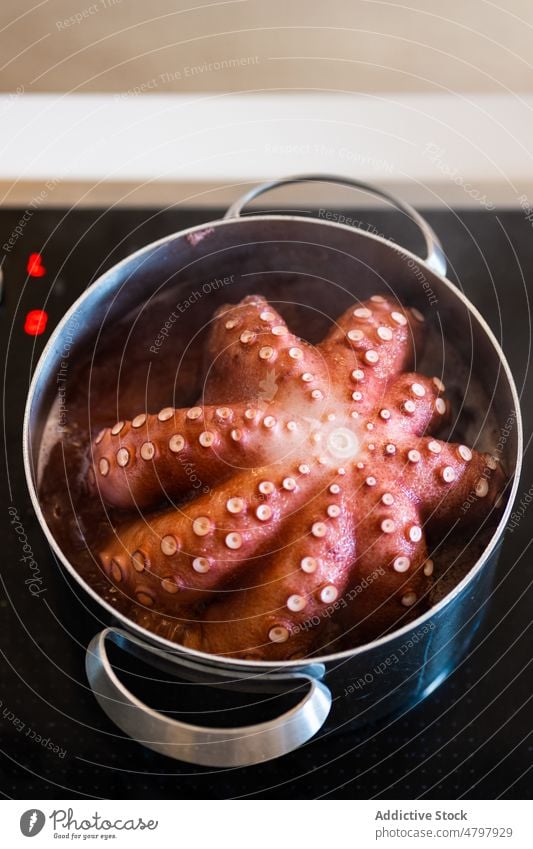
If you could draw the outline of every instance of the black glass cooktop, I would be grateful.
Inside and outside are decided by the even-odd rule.
[[[0,322],[5,364],[3,402],[6,471],[3,477],[0,624],[0,791],[8,798],[210,798],[247,797],[311,798],[323,796],[362,798],[528,798],[533,786],[531,580],[533,576],[533,463],[527,449],[514,524],[506,536],[497,573],[498,584],[481,630],[467,659],[430,697],[401,716],[371,724],[356,733],[320,736],[284,759],[240,770],[205,770],[167,759],[123,737],[103,714],[87,686],[84,668],[85,647],[102,623],[101,613],[67,578],[47,546],[32,509],[25,482],[21,446],[23,408],[32,371],[52,329],[75,298],[106,268],[142,245],[170,233],[219,216],[219,212],[191,209],[83,210],[43,210],[37,202],[28,209],[0,210],[0,238],[3,278]],[[529,298],[533,297],[533,229],[521,212],[475,210],[461,213],[447,210],[427,213],[444,246],[450,263],[450,276],[482,312],[504,346],[522,398],[527,446],[533,421],[533,384],[529,362],[531,341]],[[414,227],[397,213],[357,210],[343,212],[416,251],[423,250]]]

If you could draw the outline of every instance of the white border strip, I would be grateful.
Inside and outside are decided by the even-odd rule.
[[[270,799],[266,808],[263,800],[190,799],[106,800],[94,799],[4,801],[3,806],[3,832],[7,845],[28,847],[29,828],[35,829],[36,847],[60,846],[62,837],[83,845],[115,845],[143,848],[176,845],[176,832],[179,827],[179,845],[191,845],[198,841],[199,822],[201,822],[202,845],[217,845],[239,849],[249,846],[251,834],[255,849],[271,849],[280,839],[280,828],[286,843],[301,843],[303,823],[312,823],[314,845],[346,845],[347,824],[354,818],[352,845],[390,849],[431,849],[456,846],[504,846],[508,849],[530,849],[530,802],[515,800],[432,800],[329,800],[329,808],[319,808],[318,800]],[[175,766],[177,792],[187,779]],[[231,796],[231,770],[226,776],[226,793]]]

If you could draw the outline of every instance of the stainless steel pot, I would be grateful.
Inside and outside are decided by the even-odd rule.
[[[509,368],[495,337],[475,307],[445,278],[446,264],[439,241],[425,220],[412,207],[366,184],[330,176],[313,175],[290,178],[256,187],[229,209],[224,219],[171,235],[136,252],[104,274],[70,309],[53,333],[36,368],[27,403],[23,438],[26,475],[34,508],[51,546],[70,574],[112,617],[113,624],[94,637],[88,648],[86,666],[90,686],[104,711],[123,731],[147,747],[171,757],[196,764],[225,767],[252,764],[278,757],[301,745],[322,728],[350,728],[417,702],[439,685],[462,658],[490,597],[494,570],[503,533],[517,489],[522,453],[522,429],[517,392]],[[327,301],[334,301],[348,290],[362,299],[393,284],[396,296],[426,312],[430,309],[445,338],[456,347],[486,390],[491,413],[501,425],[508,424],[500,453],[511,478],[504,510],[496,530],[475,566],[440,602],[414,622],[370,644],[334,655],[279,664],[227,659],[185,649],[138,626],[102,600],[82,578],[63,553],[47,525],[37,493],[38,463],[46,423],[56,398],[56,378],[70,319],[76,315],[77,333],[70,356],[72,360],[126,315],[138,316],[149,298],[155,309],[175,301],[176,293],[237,268],[248,281],[248,292],[258,291],[273,271],[298,280],[300,299],[302,280],[308,280],[310,301],[317,280],[323,289],[327,280]],[[249,691],[272,692],[309,686],[299,705],[272,720],[242,728],[208,728],[185,723],[154,711],[128,691],[111,666],[105,646],[108,640],[182,679]],[[333,213],[323,212],[319,220],[297,215],[240,215],[251,199],[276,186],[319,180],[347,185],[388,200],[417,224],[425,240],[427,257],[423,260],[377,234],[340,224]],[[333,317],[342,311],[333,303]]]

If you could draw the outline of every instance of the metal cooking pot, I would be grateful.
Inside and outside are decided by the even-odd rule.
[[[225,218],[169,236],[143,248],[105,273],[78,299],[53,332],[36,369],[28,396],[23,435],[25,470],[34,507],[50,545],[73,578],[105,609],[115,623],[94,637],[87,650],[86,670],[91,687],[104,712],[126,733],[144,745],[173,758],[197,764],[224,767],[248,765],[279,757],[303,744],[322,728],[348,728],[412,705],[432,692],[459,663],[476,629],[489,596],[502,535],[516,494],[522,454],[522,428],[517,393],[508,364],[495,338],[476,308],[445,278],[446,264],[440,243],[430,227],[413,208],[382,191],[349,179],[315,175],[290,178],[256,187],[228,210]],[[511,478],[499,524],[474,567],[427,613],[396,631],[367,645],[332,655],[277,663],[226,659],[184,648],[138,626],[101,599],[69,562],[48,527],[37,494],[39,460],[45,427],[57,394],[56,378],[71,315],[79,322],[70,357],[71,361],[113,330],[125,315],[136,317],[147,307],[168,315],[168,304],[176,304],[176,295],[238,269],[244,294],[259,291],[268,296],[269,281],[283,274],[287,296],[292,295],[292,278],[299,303],[329,303],[334,319],[350,301],[338,306],[347,293],[362,299],[391,287],[399,299],[422,310],[436,324],[444,341],[453,345],[485,390],[490,410],[481,411],[476,433],[483,437],[489,411],[507,434],[501,440],[501,458]],[[208,728],[182,722],[149,708],[124,687],[111,665],[105,648],[108,640],[180,679],[253,692],[276,693],[308,686],[300,703],[277,718],[241,728]],[[318,180],[347,185],[387,199],[420,227],[428,256],[423,260],[382,236],[339,223],[337,215],[324,212],[319,219],[295,215],[240,215],[246,203],[269,189],[293,183]],[[212,315],[211,305],[198,307]]]

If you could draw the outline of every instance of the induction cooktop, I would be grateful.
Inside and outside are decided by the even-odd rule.
[[[358,732],[317,736],[301,749],[280,760],[238,770],[207,770],[164,758],[123,736],[101,711],[87,685],[84,668],[85,650],[90,638],[103,626],[102,613],[67,577],[48,546],[31,507],[24,476],[21,445],[24,404],[32,372],[51,331],[74,300],[107,268],[144,244],[181,229],[219,217],[223,211],[179,207],[170,209],[45,209],[34,201],[27,209],[0,209],[1,302],[0,319],[3,360],[4,483],[1,508],[4,519],[2,537],[0,660],[0,791],[8,798],[313,798],[321,796],[359,798],[529,798],[533,787],[531,580],[533,576],[533,466],[528,447],[518,497],[501,553],[495,593],[471,651],[455,672],[425,701],[402,714],[369,724]],[[443,242],[452,279],[484,314],[508,357],[522,400],[527,447],[533,419],[533,384],[530,365],[531,327],[530,299],[533,295],[533,229],[523,211],[427,210],[426,216]],[[359,209],[339,211],[416,252],[423,251],[415,228],[398,213]],[[155,706],[182,704],[186,715],[192,690],[162,679],[142,696]],[[138,666],[124,673],[134,691],[140,687]],[[254,721],[239,706],[231,705],[241,722]]]

